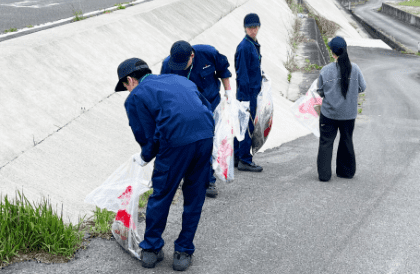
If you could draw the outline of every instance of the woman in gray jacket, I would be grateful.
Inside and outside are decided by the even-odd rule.
[[[336,173],[338,177],[352,179],[356,170],[356,162],[352,138],[355,122],[357,116],[358,94],[365,91],[366,87],[366,83],[359,67],[355,63],[351,63],[347,51],[347,45],[343,37],[337,36],[328,43],[337,62],[331,63],[323,68],[320,73],[318,81],[318,92],[323,99],[320,117],[320,140],[317,161],[318,176],[320,181],[329,181],[331,178],[331,166],[333,146],[338,130],[340,131],[340,139],[337,153],[336,166]]]

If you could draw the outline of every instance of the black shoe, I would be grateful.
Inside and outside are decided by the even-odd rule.
[[[175,251],[174,256],[173,265],[173,269],[177,271],[185,271],[192,263],[192,255],[189,254],[185,252],[181,252]]]
[[[352,176],[347,176],[341,175],[337,173],[337,177],[347,179],[351,179],[354,177]]]
[[[238,167],[239,160],[240,159],[235,157],[234,160],[234,167]]]
[[[206,196],[212,198],[216,198],[217,194],[218,196],[218,191],[216,187],[216,184],[214,183],[210,183],[208,188],[206,190]]]
[[[240,160],[238,166],[238,170],[245,171],[257,172],[261,172],[263,169],[262,167],[257,165],[253,162],[251,164],[245,163],[244,162]]]
[[[146,268],[154,268],[158,262],[162,261],[164,258],[164,253],[162,249],[158,252],[151,250],[142,250],[141,253],[140,259],[142,262],[142,266]]]

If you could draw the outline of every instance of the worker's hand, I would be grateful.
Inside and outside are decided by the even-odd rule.
[[[232,95],[233,97],[231,90],[232,89],[227,89],[229,90],[225,90],[225,92],[224,96],[226,97],[228,105],[229,104],[230,104],[232,99]]]
[[[149,162],[145,162],[141,156],[141,154],[136,154],[133,159],[133,161],[137,163],[138,164],[143,167],[147,165],[148,163]]]

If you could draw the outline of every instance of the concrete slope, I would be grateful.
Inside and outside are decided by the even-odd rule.
[[[336,35],[339,35],[345,38],[348,46],[358,46],[365,47],[378,48],[391,49],[388,45],[379,39],[370,39],[366,37],[363,33],[359,33],[355,28],[356,22],[350,17],[346,13],[337,1],[333,0],[304,0],[305,4],[309,7],[310,11],[322,16],[327,19],[334,22],[339,25],[339,29],[336,33]],[[352,24],[350,22],[354,23]]]
[[[243,17],[250,12],[259,12],[263,26],[259,38],[263,46],[264,70],[272,77],[275,114],[273,130],[266,148],[280,145],[284,142],[310,133],[296,122],[287,109],[291,103],[281,97],[278,92],[287,89],[287,73],[282,64],[288,49],[286,29],[290,29],[294,17],[284,1],[268,0],[262,5],[256,0],[216,0],[212,1],[200,0],[157,0],[135,7],[11,40],[0,43],[0,69],[2,73],[0,84],[0,193],[14,196],[15,189],[23,190],[28,199],[34,201],[47,196],[59,210],[63,204],[65,219],[76,223],[79,217],[89,213],[94,207],[83,202],[86,195],[105,181],[110,174],[132,154],[140,151],[129,128],[123,104],[128,93],[113,93],[117,79],[116,68],[122,60],[135,56],[144,59],[152,68],[155,73],[159,73],[161,61],[168,55],[173,42],[182,39],[195,43],[213,44],[223,53],[227,55],[233,67],[233,54],[236,46],[243,37]]]

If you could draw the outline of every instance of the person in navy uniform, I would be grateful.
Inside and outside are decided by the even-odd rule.
[[[209,102],[213,112],[221,101],[220,92],[220,78],[225,90],[231,90],[229,79],[232,75],[228,69],[230,65],[226,57],[218,52],[215,48],[209,45],[197,45],[191,46],[188,42],[180,40],[174,43],[171,48],[169,56],[162,62],[161,74],[175,74],[183,76],[195,83],[200,91]],[[209,177],[209,186],[205,194],[209,197],[215,198],[218,194],[216,186],[216,179],[212,168]]]
[[[251,118],[249,122],[248,131],[243,141],[239,142],[235,139],[235,167],[238,167],[238,170],[256,172],[260,172],[264,169],[254,163],[250,151],[252,143],[251,137],[254,129],[253,121],[255,117],[257,105],[257,96],[261,89],[262,78],[260,44],[257,39],[257,35],[261,25],[258,15],[254,13],[250,13],[244,17],[244,26],[246,34],[245,38],[240,43],[237,47],[235,55],[235,66],[237,77],[237,92],[236,96],[239,101],[243,101],[250,102],[250,110]]]
[[[164,258],[162,234],[165,228],[170,206],[176,191],[183,179],[182,189],[184,200],[184,208],[182,220],[182,229],[174,245],[175,247],[173,266],[175,270],[186,270],[192,262],[191,256],[195,250],[193,240],[196,232],[205,198],[206,188],[210,171],[209,161],[212,155],[214,123],[210,104],[198,90],[196,85],[184,77],[176,75],[153,75],[147,64],[142,59],[132,58],[126,60],[120,64],[117,71],[119,79],[115,91],[130,91],[124,105],[126,110],[130,126],[136,140],[142,148],[138,160],[139,164],[143,166],[155,158],[152,180],[153,193],[149,198],[146,214],[146,228],[143,241],[139,245],[142,249],[141,253],[142,267],[152,268]]]

